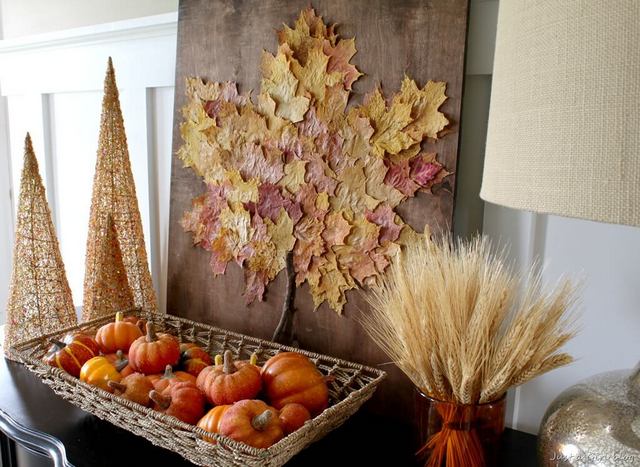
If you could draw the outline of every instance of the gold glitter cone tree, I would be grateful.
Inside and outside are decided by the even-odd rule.
[[[99,240],[101,244],[98,250],[96,280],[85,299],[86,306],[83,310],[83,320],[85,321],[108,315],[113,315],[118,311],[134,308],[134,299],[128,281],[112,215],[108,215],[105,223],[100,230]]]
[[[127,142],[112,62],[110,57],[104,84],[104,92],[95,175],[94,180],[87,245],[85,278],[84,283],[83,316],[93,316],[94,312],[92,300],[94,296],[93,289],[99,286],[99,282],[102,241],[101,236],[101,227],[107,224],[107,216],[112,216],[123,263],[135,306],[147,311],[157,311],[157,304],[149,270],[141,220],[133,177],[130,164]]]
[[[4,343],[5,350],[12,345],[64,327],[75,325],[77,321],[71,293],[66,276],[65,270],[38,166],[29,134],[26,135],[24,161],[21,178],[19,202],[16,223],[13,263],[13,270],[8,301]]]

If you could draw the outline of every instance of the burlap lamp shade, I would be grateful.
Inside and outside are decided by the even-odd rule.
[[[619,224],[640,226],[640,0],[506,0],[500,2],[484,172],[481,194],[483,200],[513,208]]]

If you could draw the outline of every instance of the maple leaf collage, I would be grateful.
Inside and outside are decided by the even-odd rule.
[[[192,201],[192,208],[182,217],[182,227],[193,235],[193,243],[209,252],[213,276],[224,274],[230,261],[243,267],[245,279],[245,299],[248,304],[264,298],[266,286],[286,267],[287,255],[293,255],[296,285],[308,284],[316,308],[324,302],[339,314],[344,309],[346,291],[375,282],[407,243],[420,237],[394,210],[419,191],[429,191],[449,174],[433,153],[422,150],[424,140],[436,138],[449,122],[439,109],[446,99],[446,83],[429,81],[421,88],[411,78],[405,77],[398,92],[386,101],[379,86],[367,94],[361,104],[348,106],[353,84],[363,75],[350,61],[356,53],[355,39],[340,38],[311,7],[303,10],[292,28],[285,24],[277,33],[279,45],[275,55],[265,51],[262,55],[260,92],[254,100],[250,94],[239,94],[236,82],[205,82],[199,77],[187,78],[187,103],[182,110],[184,120],[180,127],[183,143],[177,156],[205,182],[207,190]]]

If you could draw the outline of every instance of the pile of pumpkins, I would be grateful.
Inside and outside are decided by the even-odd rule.
[[[44,358],[48,364],[61,369],[85,382],[134,402],[198,426],[206,431],[223,435],[257,448],[267,448],[298,428],[328,407],[327,379],[307,357],[295,352],[282,352],[272,357],[260,368],[254,354],[249,361],[234,361],[232,353],[228,350],[212,359],[204,349],[193,343],[180,344],[177,338],[167,333],[156,333],[152,323],[145,323],[132,316],[125,318],[119,312],[113,321],[99,328],[94,337],[83,333],[67,334],[63,340],[54,342]],[[213,438],[203,437],[207,441],[215,443]]]

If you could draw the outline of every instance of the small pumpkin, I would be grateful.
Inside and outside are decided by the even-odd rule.
[[[149,394],[154,388],[152,383],[142,373],[133,373],[123,378],[120,382],[112,381],[108,381],[108,386],[112,389],[115,394],[131,401],[147,407],[151,407],[151,401]]]
[[[115,353],[113,353],[104,355],[116,368],[120,373],[123,378],[134,373],[134,371],[129,364],[128,357],[120,349]]]
[[[234,362],[231,351],[227,350],[224,354],[223,363],[207,367],[202,370],[198,376],[196,383],[197,387],[206,395],[209,402],[215,405],[223,405],[230,404],[245,399],[254,399],[260,391],[262,386],[259,368],[250,362],[242,361]]]
[[[156,390],[150,391],[149,396],[154,403],[154,409],[177,418],[186,423],[195,424],[202,416],[204,412],[205,402],[205,398],[198,388],[192,382],[179,382],[169,386],[167,391],[163,394]]]
[[[296,403],[290,403],[281,408],[278,416],[285,434],[287,435],[295,431],[303,426],[305,422],[311,419],[311,415],[304,405]]]
[[[180,357],[180,349],[178,340],[172,335],[164,333],[156,333],[152,323],[146,322],[146,329],[147,331],[146,336],[142,336],[135,340],[130,347],[128,356],[130,364],[135,371],[149,375],[163,372],[167,365],[176,365]]]
[[[212,364],[212,360],[210,355],[205,350],[194,343],[184,343],[180,345],[181,355],[181,368],[186,372],[196,377],[206,367]]]
[[[136,339],[143,335],[140,329],[133,323],[123,320],[123,312],[116,313],[114,322],[108,323],[99,328],[96,334],[96,340],[103,354],[114,353],[121,349],[124,353],[128,352],[131,345]]]
[[[157,374],[148,376],[149,381],[153,384],[153,389],[161,393],[162,393],[172,384],[180,382],[190,382],[194,384],[196,383],[196,377],[188,373],[181,371],[173,371],[171,365],[166,365],[164,374]]]
[[[228,409],[224,413],[219,423],[219,433],[241,442],[257,448],[267,448],[283,438],[284,432],[278,417],[277,411],[272,407],[268,406],[265,402],[258,400],[243,400],[234,404]]]
[[[108,385],[109,381],[121,382],[122,377],[115,367],[109,361],[105,356],[96,356],[85,362],[80,371],[80,380],[87,383],[101,388],[109,392],[113,392],[113,389]]]
[[[219,424],[221,419],[223,415],[232,405],[219,405],[211,409],[198,421],[197,426],[211,433],[219,433]],[[203,437],[204,440],[212,443],[216,443],[214,439],[210,437]]]
[[[328,406],[328,389],[325,378],[313,363],[305,356],[296,352],[282,352],[269,359],[264,365],[261,372],[267,398],[273,407],[281,410],[287,403],[298,403],[306,407],[312,416],[316,416]]]
[[[132,323],[136,325],[140,330],[143,335],[146,331],[146,322],[145,320],[134,315],[130,315],[128,316],[123,318],[123,321]]]
[[[57,367],[65,371],[75,377],[79,377],[82,366],[86,361],[98,355],[100,351],[98,345],[93,338],[81,333],[74,333],[65,335],[62,341],[52,341],[52,345],[45,356],[44,361],[53,367]]]

